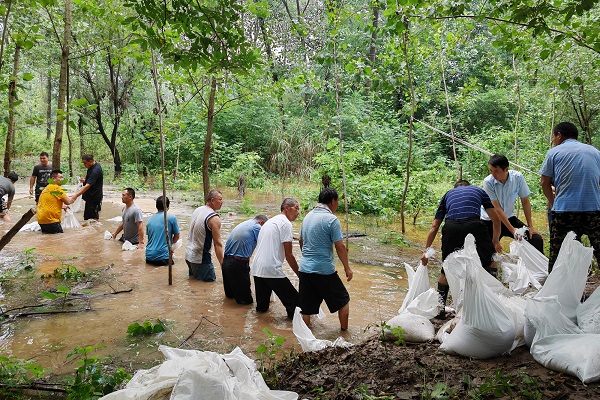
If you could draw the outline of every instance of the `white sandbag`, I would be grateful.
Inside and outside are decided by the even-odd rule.
[[[590,383],[600,380],[600,334],[586,334],[561,312],[561,306],[557,297],[528,299],[526,310],[526,315],[536,330],[536,334],[530,351],[534,359],[539,363],[552,370],[576,376],[584,383]]]
[[[433,318],[438,315],[441,309],[442,305],[441,298],[437,290],[430,287],[427,291],[423,292],[419,295],[412,301],[408,305],[405,310],[415,315],[419,315],[425,317],[429,319]]]
[[[117,216],[112,218],[111,218],[106,221],[115,222],[122,222],[122,216]]]
[[[125,251],[129,251],[138,249],[138,247],[127,240],[123,243],[122,248],[122,250]]]
[[[390,329],[386,328],[384,332],[384,339],[393,341],[397,339],[393,330],[400,326],[404,332],[403,339],[407,342],[413,342],[417,343],[428,342],[434,338],[435,330],[429,318],[420,315],[416,315],[406,311],[405,311],[386,322]]]
[[[104,239],[107,240],[112,240],[113,238],[112,233],[107,230],[106,229],[103,235]]]
[[[460,320],[461,317],[460,314],[447,321],[440,327],[436,333],[435,339],[440,343],[444,343],[447,339],[450,334],[454,329]]]
[[[542,288],[535,297],[537,298],[557,296],[563,314],[576,323],[577,319],[577,311],[585,286],[593,254],[593,249],[583,246],[579,241],[575,240],[575,233],[569,232],[562,243],[561,248],[553,269]]]
[[[466,276],[464,288],[464,300],[461,318],[455,328],[444,341],[440,347],[441,350],[449,354],[454,354],[473,358],[486,359],[502,355],[510,351],[516,335],[514,323],[511,315],[490,288],[482,282],[482,275],[490,275],[482,269],[483,273],[475,267],[469,267],[466,271]]]
[[[586,299],[584,303],[580,304],[577,308],[577,324],[582,331],[586,333],[591,333],[600,334],[600,291],[597,287],[590,297]]]
[[[514,293],[490,274],[486,272],[483,268],[475,247],[475,240],[473,235],[469,234],[465,239],[465,244],[463,249],[452,253],[444,260],[443,267],[449,286],[455,308],[459,312],[463,304],[465,280],[467,268],[480,271],[479,276],[480,282],[486,285],[492,292],[509,297],[514,296]]]
[[[180,238],[177,242],[173,243],[172,248],[173,251],[176,250],[182,246],[182,239]]]
[[[41,228],[38,222],[33,222],[25,225],[18,231],[21,232],[32,232],[41,231]]]
[[[511,316],[515,327],[515,337],[510,351],[514,350],[515,348],[526,344],[525,339],[525,334],[524,329],[526,320],[525,315],[525,310],[527,303],[526,298],[520,296],[506,297],[499,295],[500,302],[503,304]]]
[[[512,291],[517,294],[522,294],[530,288],[531,286],[539,290],[542,286],[528,269],[524,265],[521,257],[504,254],[500,255],[494,255],[494,260],[501,263],[502,275],[502,282],[507,283]]]
[[[415,271],[409,264],[405,263],[405,267],[408,277],[409,288],[401,307],[397,313],[401,313],[411,305],[411,313],[428,316],[432,318],[439,313],[439,309],[442,305],[439,296],[435,290],[429,295],[420,297],[419,301],[413,303],[422,293],[431,292],[431,287],[429,279],[427,266],[420,264]]]
[[[218,400],[246,400],[257,399],[294,400],[298,398],[297,393],[286,391],[278,391],[270,390],[257,370],[254,361],[249,358],[238,348],[234,349],[231,353],[223,355],[214,352],[176,349],[165,346],[159,346],[159,350],[165,355],[166,360],[160,365],[148,370],[137,371],[125,388],[102,397],[102,400],[152,400],[162,399],[185,400],[206,398]]]
[[[536,361],[549,369],[578,377],[585,384],[600,381],[600,334],[562,334],[548,336],[542,339],[535,341],[531,349],[531,354]]]
[[[62,227],[66,229],[76,229],[81,228],[81,226],[74,215],[72,210],[68,209],[65,212],[64,220],[62,224]]]
[[[83,200],[81,195],[69,206],[74,213],[76,212],[80,212],[82,208],[82,204]],[[82,188],[83,188],[83,183],[79,182],[76,189],[76,193],[77,192]],[[79,177],[78,180],[79,181]]]
[[[520,239],[522,240],[513,240],[510,244],[510,254],[521,257],[523,261],[524,266],[530,271],[533,276],[539,283],[543,284],[548,276],[548,258],[542,253],[541,253],[526,240]],[[517,229],[516,234],[523,236],[525,232],[524,228]]]
[[[334,341],[320,339],[316,339],[312,332],[303,320],[300,307],[296,307],[293,320],[293,333],[297,338],[304,352],[318,351],[326,347],[348,347],[352,345],[351,343],[347,342],[341,337],[339,337]]]

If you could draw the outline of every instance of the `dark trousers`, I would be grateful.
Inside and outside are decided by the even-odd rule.
[[[96,202],[91,200],[87,201],[86,199],[85,204],[83,217],[85,221],[86,220],[92,219],[99,220],[99,214],[101,210],[101,203],[103,202]]]
[[[298,292],[287,277],[283,278],[268,278],[254,277],[256,304],[257,302],[256,311],[259,312],[266,312],[269,308],[270,298],[273,291],[276,294],[282,302],[286,309],[287,315],[290,320],[293,319],[294,313],[299,301],[299,296]]]
[[[53,234],[59,233],[63,233],[63,230],[60,222],[54,222],[56,223],[44,224],[40,224],[41,231],[44,233]]]
[[[478,254],[483,268],[490,272],[490,265],[492,261],[492,257],[495,252],[491,237],[484,222],[478,218],[469,218],[471,219],[451,220],[446,220],[442,228],[442,261],[451,253],[464,247],[464,241],[467,235],[470,234],[474,235],[476,248]]]
[[[237,259],[231,256],[225,256],[222,267],[223,283],[225,295],[229,298],[234,298],[238,304],[252,304],[253,300],[251,290],[250,271],[249,260]]]
[[[531,232],[527,231],[527,235],[523,238],[526,240],[541,253],[544,254],[543,243],[543,239],[541,235],[537,234],[531,234]],[[526,225],[516,217],[514,216],[508,219],[511,225],[516,228],[521,228]],[[509,230],[502,222],[501,227],[501,231],[500,238],[504,237],[508,237],[512,238],[514,237]],[[484,221],[488,229],[490,237],[493,237],[493,225],[492,221]]]
[[[594,255],[600,263],[600,211],[586,212],[556,212],[552,211],[551,216],[552,220],[550,234],[550,253],[548,271],[551,272],[558,255],[562,243],[568,232],[572,231],[575,232],[577,240],[580,240],[582,235],[587,235],[594,250]]]

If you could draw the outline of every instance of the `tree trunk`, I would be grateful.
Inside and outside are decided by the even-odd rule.
[[[207,117],[207,129],[204,149],[202,170],[204,198],[206,198],[210,190],[209,169],[209,161],[212,139],[215,102],[216,87],[217,81],[214,75],[211,79],[211,86],[209,98]]]
[[[65,113],[65,108],[67,85],[67,81],[69,49],[69,41],[71,33],[72,0],[65,0],[64,29],[61,56],[61,63],[59,85],[59,92],[57,110],[57,119],[52,158],[53,166],[54,169],[60,169],[60,164],[61,150],[63,138],[64,115],[58,113]]]
[[[411,113],[409,127],[409,142],[406,166],[406,178],[401,201],[401,226],[402,234],[405,234],[405,217],[404,213],[406,201],[407,192],[410,180],[410,168],[412,149],[413,121],[416,107],[414,87],[412,81],[412,76],[409,62],[408,47],[409,36],[408,31],[408,23],[405,21],[406,29],[403,33],[403,45],[402,47],[405,59],[405,66],[409,83],[411,99]]]
[[[0,72],[1,72],[3,64],[3,58],[4,50],[6,42],[6,38],[8,29],[7,28],[8,24],[8,20],[11,10],[12,0],[8,0],[6,3],[6,13],[4,16],[2,24],[3,29],[2,30],[2,36],[0,44]]]
[[[377,47],[376,47],[378,27],[379,15],[379,3],[374,3],[372,10],[373,14],[372,25],[372,31],[370,44],[369,51],[369,62],[372,69],[374,69],[376,56],[376,51]],[[369,77],[365,83],[365,88],[370,89],[372,85],[372,81]]]
[[[84,139],[84,131],[83,126],[84,128],[83,117],[79,115],[78,122],[78,128],[80,143],[80,153],[79,158],[87,152],[85,152]]]
[[[69,175],[72,179],[74,175],[73,168],[73,147],[70,129],[70,116],[67,112],[66,127],[66,131],[68,142],[68,155]],[[70,74],[70,70],[71,69],[67,68],[67,109],[69,109],[70,99],[70,89],[69,91],[70,84],[70,80],[69,78]]]
[[[21,47],[17,45],[15,49],[13,72],[11,76],[8,89],[9,111],[9,121],[7,131],[4,159],[4,177],[11,171],[11,157],[14,151],[13,147],[15,127],[15,111],[17,99],[16,92],[17,73],[18,73],[20,53]]]
[[[48,73],[47,77],[46,94],[47,101],[46,110],[46,140],[51,140],[52,132],[52,79],[50,74]]]

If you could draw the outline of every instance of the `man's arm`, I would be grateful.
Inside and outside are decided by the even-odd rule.
[[[499,217],[495,209],[496,208],[490,208],[485,210],[492,221],[493,225],[493,233],[492,242],[494,246],[497,253],[502,252],[502,247],[499,241],[500,237],[501,226],[501,222]]]
[[[144,246],[144,226],[143,221],[138,221],[140,222],[136,222],[136,223],[138,230],[138,239],[139,237],[138,244],[138,248],[143,248]]]
[[[179,234],[174,234],[173,237],[172,242],[173,244],[178,242],[180,238],[180,234],[178,233]]]
[[[220,218],[218,216],[214,216],[208,220],[208,226],[212,233],[214,247],[216,256],[221,266],[223,265],[224,254],[224,250],[220,234],[221,222]]]
[[[552,209],[554,201],[554,195],[552,189],[552,178],[544,175],[542,175],[540,181],[540,185],[541,183],[543,193],[547,199],[548,201],[549,208]]]
[[[491,200],[491,202],[494,207],[494,209],[501,223],[505,225],[509,230],[514,237],[514,233],[515,229],[509,221],[500,204],[497,200]]]
[[[293,251],[292,242],[284,242],[283,244],[284,248],[286,261],[287,261],[293,271],[298,275],[299,267],[294,255],[293,256]]]
[[[430,230],[427,236],[425,250],[431,246],[438,232],[440,226],[442,222],[442,219],[434,219],[430,228]],[[425,255],[425,251],[421,257],[421,261],[423,265],[427,265],[428,261],[428,259]]]
[[[338,257],[342,263],[344,267],[345,274],[348,282],[352,279],[353,275],[353,271],[350,269],[348,261],[348,253],[342,239],[341,241],[334,242],[335,247]]]
[[[34,192],[34,187],[36,179],[36,176],[31,176],[30,181],[30,186],[29,193],[31,196]]]
[[[123,222],[121,221],[112,236],[113,236],[113,239],[116,239],[117,235],[122,231],[123,227]]]
[[[538,233],[536,229],[534,228],[532,218],[531,204],[528,196],[521,198],[521,201],[527,224],[530,234],[536,234]]]
[[[72,196],[73,198],[74,199],[75,199],[80,196],[84,194],[92,185],[88,183],[89,184],[84,185],[81,189]]]

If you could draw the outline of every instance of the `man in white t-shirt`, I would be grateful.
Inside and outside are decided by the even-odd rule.
[[[292,243],[293,239],[291,222],[297,219],[299,212],[299,202],[292,198],[285,198],[281,205],[281,213],[265,222],[260,231],[254,257],[251,268],[251,273],[254,279],[256,303],[256,312],[266,312],[269,308],[270,298],[273,290],[286,308],[288,319],[293,319],[295,309],[298,304],[298,292],[281,268],[285,259],[294,272],[298,274],[298,264],[292,252]]]

